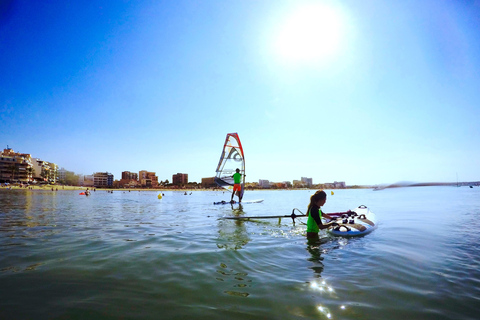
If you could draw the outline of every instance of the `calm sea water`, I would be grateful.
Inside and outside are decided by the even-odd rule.
[[[0,319],[400,319],[480,319],[480,187],[423,187],[381,190],[335,190],[323,208],[325,212],[343,211],[364,204],[376,213],[380,227],[365,237],[345,239],[324,235],[319,242],[308,243],[305,238],[305,225],[298,222],[294,226],[289,218],[247,222],[218,219],[224,216],[245,215],[289,215],[295,206],[304,212],[313,191],[247,191],[244,200],[264,199],[264,203],[237,205],[213,205],[213,201],[228,200],[229,195],[218,192],[166,192],[160,201],[157,192],[113,192],[97,191],[87,198],[74,191],[40,191],[0,190]]]

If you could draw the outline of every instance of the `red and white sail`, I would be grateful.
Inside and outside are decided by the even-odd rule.
[[[242,176],[241,182],[242,188],[240,196],[241,198],[243,196],[245,180],[245,159],[243,149],[239,137],[237,133],[228,133],[225,141],[216,171],[215,181],[219,186],[224,188],[231,192],[233,192],[234,181],[232,177],[238,167]]]

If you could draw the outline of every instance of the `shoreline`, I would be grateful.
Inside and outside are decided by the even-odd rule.
[[[205,188],[197,189],[180,189],[158,188],[153,189],[151,188],[133,188],[129,189],[121,188],[95,188],[91,187],[69,186],[45,185],[43,186],[30,186],[26,187],[14,186],[4,186],[0,187],[0,190],[28,190],[33,191],[37,190],[52,191],[83,191],[88,190],[92,192],[113,191],[122,191],[126,192],[143,191],[163,192],[168,191],[186,192],[187,191],[224,191],[219,189],[209,189]]]
[[[187,188],[183,189],[161,188],[128,188],[130,189],[122,188],[95,188],[91,187],[71,186],[50,185],[34,186],[31,185],[27,187],[13,186],[4,186],[0,187],[0,190],[28,190],[33,191],[37,190],[50,191],[84,191],[88,189],[89,191],[94,192],[114,191],[119,192],[119,191],[128,192],[144,191],[157,192],[166,192],[170,191],[175,192],[183,192],[206,191],[212,191],[223,192],[227,190],[219,188]],[[318,190],[318,188],[300,188],[296,189],[246,189],[245,192],[254,191],[285,191],[306,190],[304,191],[313,190]],[[327,191],[354,189],[371,189],[371,187],[357,188],[333,189],[323,189]]]
[[[162,192],[166,192],[170,191],[175,192],[213,191],[222,192],[227,191],[220,188],[187,188],[183,189],[165,188],[100,188],[76,186],[50,185],[30,185],[26,187],[22,187],[17,185],[7,186],[0,186],[0,190],[28,190],[33,191],[37,190],[50,191],[84,191],[88,189],[93,192],[112,191],[134,192],[139,191]],[[355,189],[366,189],[381,190],[389,188],[415,187],[436,186],[446,186],[450,187],[454,186],[458,187],[462,186],[479,187],[480,183],[478,180],[477,182],[464,182],[456,184],[457,183],[427,183],[405,184],[382,185],[374,186],[355,186],[339,189],[321,189],[327,191],[333,191]],[[252,191],[283,191],[306,190],[320,190],[317,188],[274,189],[265,188],[267,189],[252,189],[246,188],[245,192]]]

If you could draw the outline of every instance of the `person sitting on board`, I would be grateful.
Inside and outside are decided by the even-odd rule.
[[[243,196],[241,190],[242,192],[241,180],[242,174],[240,174],[240,169],[237,168],[236,170],[236,174],[235,172],[232,177],[234,180],[233,192],[232,193],[231,201],[233,204],[233,198],[235,194],[236,191],[239,198],[239,204],[241,201]]]
[[[307,221],[307,238],[318,238],[318,234],[320,229],[326,229],[332,226],[334,223],[323,224],[321,220],[322,216],[329,219],[333,218],[327,214],[323,213],[320,208],[325,204],[327,198],[327,194],[322,190],[320,190],[311,196],[307,211],[308,220]]]

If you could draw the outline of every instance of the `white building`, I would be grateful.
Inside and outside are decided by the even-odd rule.
[[[94,176],[92,175],[79,175],[79,179],[78,184],[81,186],[89,187],[93,187],[94,185]]]
[[[260,179],[259,182],[259,187],[264,188],[268,188],[270,187],[270,183],[269,180],[264,180]]]
[[[40,181],[56,182],[57,178],[57,175],[58,167],[56,164],[41,160],[42,159],[37,158],[33,158],[32,160],[33,176],[34,179]]]
[[[63,168],[57,170],[57,180],[61,181],[65,181],[66,180],[67,172],[68,172],[65,168],[61,167]]]
[[[339,189],[346,188],[346,183],[343,181],[340,182],[334,181],[334,184],[335,188]]]
[[[312,187],[313,183],[313,179],[312,178],[302,177],[301,178],[302,183],[306,185],[308,187]]]

